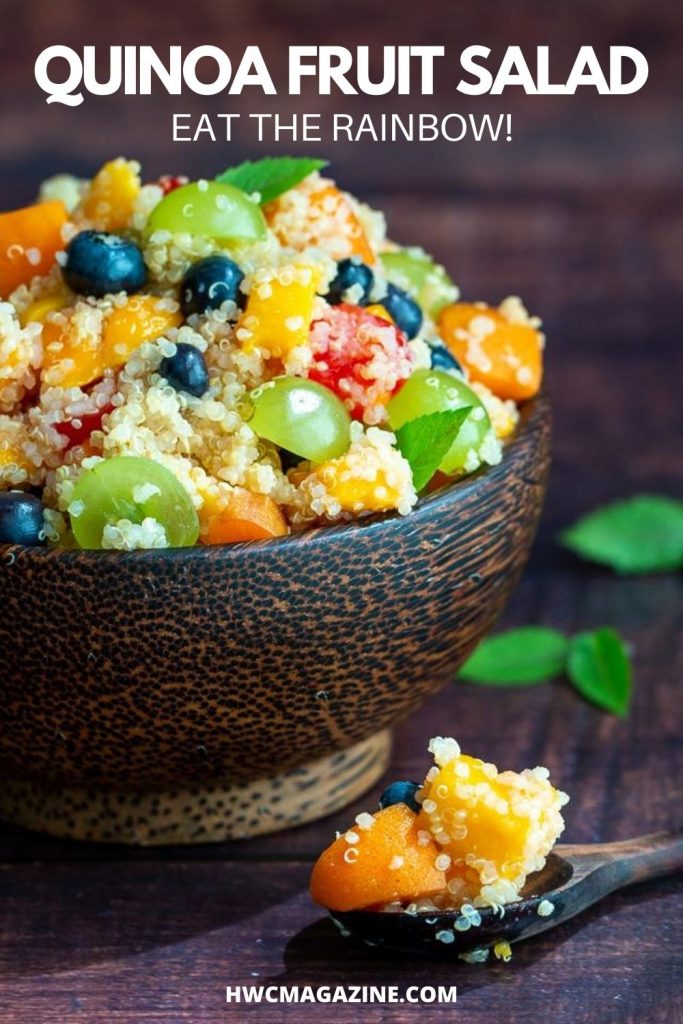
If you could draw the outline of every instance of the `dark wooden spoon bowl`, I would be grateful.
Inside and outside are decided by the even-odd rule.
[[[460,932],[455,925],[462,916],[455,912],[382,913],[374,911],[334,912],[330,915],[342,931],[373,946],[408,954],[443,959],[457,959],[476,950],[489,948],[502,941],[513,943],[548,930],[575,916],[613,891],[636,883],[670,874],[683,868],[683,830],[673,833],[663,832],[622,842],[582,845],[559,845],[549,857],[543,870],[529,877],[520,900],[507,905],[503,916],[491,909],[480,909],[481,924]],[[541,912],[545,909],[552,910],[546,917]]]
[[[525,564],[541,510],[549,462],[550,410],[545,396],[527,404],[501,464],[425,498],[408,517],[388,516],[360,523],[312,531],[275,541],[169,551],[97,552],[8,547],[0,550],[0,645],[3,669],[0,708],[0,775],[59,785],[139,789],[271,777],[298,764],[346,749],[403,719],[431,694],[453,679],[456,668],[499,615]]]

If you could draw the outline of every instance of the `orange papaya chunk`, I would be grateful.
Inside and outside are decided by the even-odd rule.
[[[138,295],[130,297],[125,305],[115,308],[105,321],[103,333],[103,355],[105,364],[112,367],[123,364],[132,353],[144,342],[151,341],[161,336],[171,329],[180,326],[182,319],[180,312],[166,307],[165,301],[151,295]]]
[[[305,181],[296,188],[290,190],[264,207],[264,213],[267,221],[281,243],[299,250],[309,247],[321,248],[336,260],[356,255],[367,264],[375,263],[376,259],[361,220],[353,208],[351,200],[330,181]]]
[[[182,322],[180,313],[166,307],[164,300],[150,295],[137,295],[128,299],[124,305],[115,307],[105,319],[100,334],[95,322],[92,331],[79,332],[73,313],[47,317],[43,325],[44,360],[43,365],[43,384],[64,387],[85,387],[103,375],[106,369],[119,369],[142,343],[155,339]]]
[[[68,314],[60,314],[56,317],[49,315],[43,324],[42,332],[43,350],[43,363],[41,382],[44,386],[75,387],[83,387],[102,376],[104,367],[101,357],[101,348],[99,335],[80,340]]]
[[[410,901],[443,891],[446,884],[445,874],[434,865],[441,850],[425,832],[419,832],[415,813],[404,804],[394,804],[372,815],[373,823],[369,828],[356,827],[343,834],[322,853],[314,867],[310,883],[311,896],[315,902],[331,910],[344,911],[357,910],[398,900]]]
[[[199,511],[200,525],[200,543],[211,545],[266,539],[286,535],[288,531],[287,523],[278,504],[269,496],[251,492],[243,488],[228,489],[219,486],[218,494],[204,494],[204,504]]]
[[[464,303],[456,303],[446,307],[439,316],[439,331],[446,345],[466,370],[472,380],[482,383],[501,399],[525,400],[536,394],[540,388],[542,376],[543,335],[531,324],[508,321],[498,310],[488,307]]]
[[[61,231],[67,220],[67,213],[62,201],[48,201],[5,213],[0,214],[0,298],[7,298],[20,284],[28,284],[34,276],[46,274],[52,267],[57,252],[63,249],[65,245]]]

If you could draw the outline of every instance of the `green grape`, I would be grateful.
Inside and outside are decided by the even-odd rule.
[[[436,319],[443,308],[457,300],[458,290],[444,268],[438,264],[418,246],[381,253],[381,260],[386,274],[390,281],[408,292],[432,319]]]
[[[491,425],[489,417],[481,401],[468,385],[456,377],[438,370],[423,369],[415,371],[389,403],[387,409],[391,428],[395,430],[410,420],[435,412],[472,406],[472,411],[463,424],[456,438],[439,467],[444,474],[451,475],[474,471],[483,460],[482,446],[491,436]]]
[[[318,464],[346,453],[350,443],[350,416],[345,406],[333,392],[316,382],[297,377],[281,376],[261,385],[250,393],[250,400],[253,410],[249,424],[257,435],[302,458]]]
[[[70,506],[72,529],[80,548],[102,549],[103,528],[124,518],[139,525],[146,517],[152,517],[164,527],[170,547],[185,547],[194,545],[198,539],[199,529],[198,517],[188,493],[169,469],[150,460],[133,456],[118,456],[104,460],[82,474],[76,484]]]
[[[175,189],[167,194],[152,211],[148,220],[146,230],[148,236],[158,230],[165,230],[175,234],[183,233],[210,238],[223,242],[257,241],[265,237],[267,228],[261,209],[245,193],[231,185],[215,182],[193,183]]]

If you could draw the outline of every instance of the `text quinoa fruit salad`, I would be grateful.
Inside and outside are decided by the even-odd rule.
[[[518,404],[535,395],[541,383],[543,335],[518,298],[509,297],[496,308],[458,301],[458,290],[443,269],[418,247],[402,248],[387,239],[384,218],[322,176],[323,161],[279,157],[238,165],[211,181],[167,176],[143,185],[138,163],[120,158],[107,163],[89,182],[63,174],[44,183],[36,204],[0,216],[0,542],[121,550],[208,545],[269,538],[379,512],[411,513],[420,493],[502,460],[502,443],[518,424]]]

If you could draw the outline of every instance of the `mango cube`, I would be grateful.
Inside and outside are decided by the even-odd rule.
[[[417,814],[403,801],[399,786],[388,786],[382,797],[383,810],[373,815],[365,813],[356,817],[357,826],[339,837],[317,860],[310,883],[313,900],[331,910],[344,911],[368,908],[394,912],[461,911],[455,926],[461,932],[482,923],[477,907],[501,908],[517,899],[529,873],[540,870],[564,826],[560,810],[569,798],[551,785],[546,768],[499,772],[494,765],[464,754],[454,739],[437,737],[428,746],[436,761],[414,798],[421,806]]]
[[[310,330],[319,278],[314,268],[304,264],[291,264],[272,270],[262,270],[255,275],[245,312],[240,322],[237,335],[247,352],[260,348],[277,357],[284,357],[294,348],[308,345]]]
[[[502,904],[516,898],[528,875],[542,868],[546,858],[565,826],[560,810],[569,798],[551,785],[547,769],[538,767],[517,773],[510,771],[498,772],[496,766],[462,753],[455,740],[438,737],[430,742],[430,751],[435,757],[435,765],[428,773],[421,792],[422,805],[418,820],[419,827],[428,831],[452,861],[447,873],[450,879],[463,879],[463,886],[451,885],[452,892],[462,889],[463,895],[480,904]]]
[[[92,180],[82,202],[81,213],[100,230],[116,231],[127,227],[134,211],[134,205],[141,188],[138,163],[118,158],[104,164]]]

